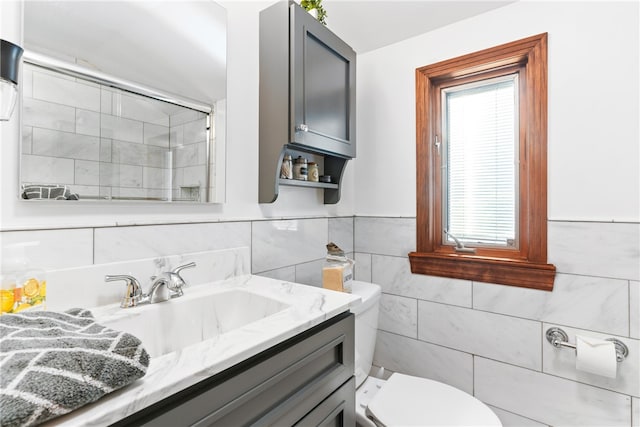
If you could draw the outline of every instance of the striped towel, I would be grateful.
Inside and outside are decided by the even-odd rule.
[[[130,383],[145,375],[149,362],[149,357],[140,340],[130,334],[109,329],[96,323],[89,310],[73,309],[64,313],[41,311],[0,315],[0,425],[4,427],[36,425],[74,410]]]
[[[72,193],[70,189],[65,185],[60,185],[34,184],[32,185],[23,185],[22,194],[22,199],[35,199],[39,200],[44,199],[67,200],[79,200],[79,195],[76,193]]]

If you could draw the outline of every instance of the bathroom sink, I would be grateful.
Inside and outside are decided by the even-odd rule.
[[[279,300],[241,289],[208,290],[206,286],[198,290],[193,288],[186,291],[184,296],[163,302],[124,309],[112,307],[104,310],[99,308],[93,311],[98,323],[110,328],[127,332],[139,338],[152,358],[176,351],[205,340],[213,339],[261,320],[287,309],[290,305]]]

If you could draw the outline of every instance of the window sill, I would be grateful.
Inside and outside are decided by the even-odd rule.
[[[409,255],[412,273],[430,275],[483,282],[523,287],[551,291],[553,287],[556,268],[551,264],[540,264],[524,261],[496,258],[479,257],[475,255],[443,254],[412,252]]]

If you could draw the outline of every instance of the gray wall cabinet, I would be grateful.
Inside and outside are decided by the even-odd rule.
[[[340,196],[340,184],[346,162],[356,155],[355,91],[356,85],[356,53],[344,42],[294,2],[279,2],[260,12],[260,105],[259,126],[260,168],[259,203],[271,203],[277,199],[279,185],[292,185],[325,188],[325,203],[338,203]],[[279,179],[280,167],[285,153],[309,157],[319,165],[321,175],[332,175],[332,183],[313,183],[306,181]]]
[[[205,380],[115,424],[115,426],[171,426],[336,426],[355,427],[354,328],[354,314],[344,313]]]

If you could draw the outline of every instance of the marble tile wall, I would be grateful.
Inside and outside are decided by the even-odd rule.
[[[51,309],[61,309],[73,302],[80,304],[87,301],[103,304],[117,302],[122,292],[116,285],[104,284],[104,274],[135,274],[142,282],[160,269],[174,267],[181,262],[197,261],[200,267],[184,273],[192,280],[206,281],[205,272],[218,272],[215,274],[237,274],[252,273],[321,287],[321,270],[326,251],[325,246],[330,239],[346,250],[353,250],[353,217],[345,217],[198,223],[41,230],[0,232],[1,259],[8,255],[7,246],[23,242],[35,242],[36,246],[29,246],[26,254],[32,266],[50,272],[49,281],[55,296],[50,299]],[[226,258],[209,254],[227,250]]]
[[[640,352],[635,350],[640,344],[640,286],[637,278],[640,273],[640,224],[549,222],[549,261],[558,267],[554,290],[550,292],[411,274],[407,253],[415,249],[415,220],[411,218],[355,217],[354,224],[356,279],[379,283],[383,290],[377,343],[374,364],[387,369],[439,380],[471,393],[493,407],[505,426],[548,425],[583,426],[636,426],[640,421],[637,408],[640,395]],[[571,350],[553,348],[544,337],[545,330],[552,326],[562,327],[574,343],[576,333],[600,338],[615,337],[629,346],[630,356],[618,366],[617,379],[611,379],[575,370],[575,353]]]
[[[559,267],[554,290],[550,292],[410,274],[407,253],[415,248],[415,218],[340,217],[336,218],[299,218],[245,221],[0,232],[0,246],[23,241],[37,241],[41,244],[29,250],[35,265],[48,270],[65,270],[66,274],[87,266],[123,265],[133,260],[181,260],[184,255],[247,247],[244,271],[284,280],[319,286],[326,242],[333,241],[354,257],[356,279],[377,282],[383,289],[378,337],[374,363],[387,369],[438,380],[473,394],[493,407],[505,426],[579,425],[638,426],[640,422],[640,286],[636,271],[640,262],[638,251],[628,253],[628,248],[640,242],[640,228],[628,224],[572,223],[554,222],[549,241],[550,262]],[[553,326],[564,328],[573,343],[576,333],[598,337],[615,337],[628,344],[630,355],[619,367],[618,377],[612,380],[577,371],[573,351],[553,348],[544,338],[545,329]],[[103,303],[120,293],[101,282],[84,287],[68,287],[69,291],[98,296]],[[573,233],[586,235],[585,240],[598,243],[598,248],[575,248],[573,254],[563,253],[574,247],[566,242],[580,242],[580,236]]]

